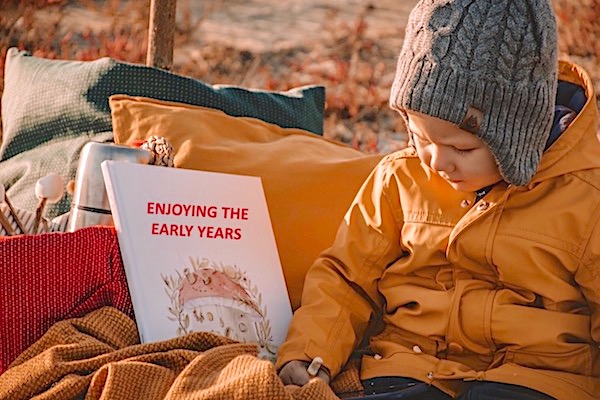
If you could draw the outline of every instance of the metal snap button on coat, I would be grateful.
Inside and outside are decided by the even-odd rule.
[[[461,201],[460,205],[462,208],[466,208],[470,206],[471,204],[472,203],[468,200],[465,199]]]
[[[477,210],[482,211],[487,210],[489,207],[489,203],[484,201],[482,202],[480,202],[477,206]]]

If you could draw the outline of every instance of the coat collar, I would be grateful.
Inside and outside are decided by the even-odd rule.
[[[556,142],[545,151],[542,157],[538,171],[529,185],[530,187],[546,179],[572,172],[595,168],[600,168],[600,142],[598,134],[598,112],[593,85],[587,73],[580,67],[567,61],[559,61],[559,79],[581,86],[585,90],[586,102],[582,109]]]

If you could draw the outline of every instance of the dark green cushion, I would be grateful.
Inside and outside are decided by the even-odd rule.
[[[115,94],[147,97],[220,109],[229,115],[253,117],[287,128],[298,128],[322,135],[324,113],[325,91],[323,86],[305,86],[282,92],[258,90],[234,86],[210,85],[196,79],[179,75],[160,69],[103,58],[93,61],[50,60],[36,57],[12,47],[7,51],[2,99],[2,143],[0,147],[0,180],[7,187],[9,195],[17,207],[32,210],[37,202],[34,191],[36,181],[48,173],[61,174],[65,181],[73,180],[78,161],[78,152],[85,143],[92,140],[103,141],[107,140],[107,132],[112,130],[108,97]],[[70,197],[66,196],[58,204],[49,208],[48,216],[53,217],[69,210]]]

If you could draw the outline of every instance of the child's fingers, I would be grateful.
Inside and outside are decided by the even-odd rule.
[[[308,363],[303,361],[295,360],[287,363],[280,371],[279,376],[282,380],[284,384],[292,384],[302,386],[307,383],[311,377],[306,370]]]
[[[329,375],[326,371],[325,369],[321,369],[316,376],[316,377],[321,379],[327,384],[329,384],[330,380],[330,376]]]

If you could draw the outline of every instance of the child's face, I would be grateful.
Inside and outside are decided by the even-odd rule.
[[[409,131],[411,135],[419,157],[422,162],[439,175],[458,191],[467,192],[472,192],[503,180],[492,153],[482,140],[473,134],[460,128],[456,125],[441,119],[413,111],[406,111],[409,119]]]

